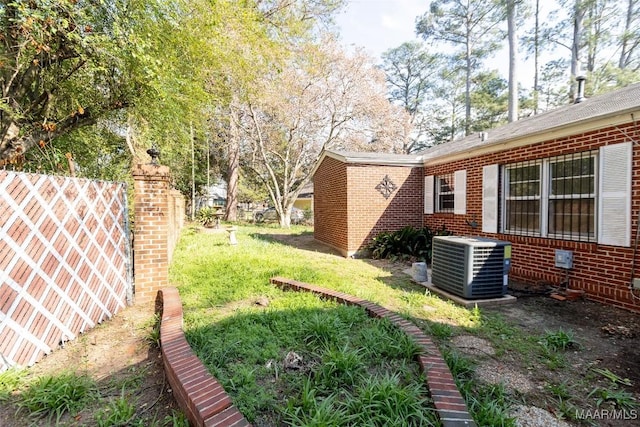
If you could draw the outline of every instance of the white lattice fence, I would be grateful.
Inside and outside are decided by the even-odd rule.
[[[125,184],[90,180],[0,171],[0,371],[11,365],[31,365],[64,341],[74,339],[78,334],[112,316],[131,299],[132,286],[129,238]]]

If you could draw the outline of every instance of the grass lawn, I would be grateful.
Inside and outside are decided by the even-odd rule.
[[[282,276],[334,289],[370,300],[400,313],[415,322],[429,334],[446,339],[451,333],[451,327],[476,328],[482,323],[478,310],[467,310],[426,294],[423,288],[363,260],[346,259],[325,253],[298,249],[279,242],[268,236],[283,230],[269,228],[241,227],[238,233],[239,245],[228,246],[226,233],[216,234],[185,232],[175,253],[171,270],[171,281],[179,287],[184,309],[186,337],[202,361],[221,382],[243,414],[256,425],[403,425],[439,425],[413,357],[419,348],[387,321],[368,318],[361,308],[340,306],[305,293],[283,292],[269,284],[270,277]],[[498,419],[509,425],[500,403],[502,390],[485,390],[486,399],[492,399],[492,408],[471,405],[473,411],[488,420]],[[471,365],[452,351],[445,354],[459,378],[464,380],[472,370]],[[472,394],[479,391],[469,382],[466,392]],[[291,233],[310,233],[301,227],[287,231]]]
[[[170,281],[179,287],[184,307],[186,337],[211,372],[218,378],[244,415],[257,427],[289,425],[302,426],[426,426],[438,424],[426,387],[413,358],[419,348],[385,319],[370,319],[361,308],[343,306],[322,300],[308,293],[284,292],[269,284],[270,277],[282,276],[330,288],[373,301],[403,315],[436,341],[478,426],[515,426],[515,417],[537,426],[557,425],[558,417],[583,426],[599,425],[593,420],[605,413],[628,417],[609,421],[608,426],[631,425],[639,412],[640,391],[637,370],[637,315],[587,301],[559,304],[550,298],[521,298],[516,305],[469,311],[430,295],[400,272],[407,267],[401,263],[347,259],[326,253],[314,242],[309,228],[295,227],[290,230],[247,226],[239,228],[237,246],[229,246],[226,233],[208,234],[186,228],[173,258]],[[157,349],[148,349],[149,343],[158,341],[152,318],[131,307],[127,315],[114,318],[52,355],[32,370],[11,369],[0,374],[0,425],[128,425],[179,426],[188,423],[183,415],[171,410],[171,402],[162,400],[162,376],[156,372]],[[104,343],[111,347],[136,345],[135,353],[104,354]]]

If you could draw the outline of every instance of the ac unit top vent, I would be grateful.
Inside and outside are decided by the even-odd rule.
[[[511,245],[510,242],[476,236],[467,237],[463,236],[434,236],[434,239],[438,239],[445,240],[451,244],[457,244],[466,246],[485,247],[493,247],[507,245]]]

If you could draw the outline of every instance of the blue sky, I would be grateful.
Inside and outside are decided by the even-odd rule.
[[[336,20],[341,36],[342,43],[347,46],[354,45],[363,47],[375,58],[379,60],[381,53],[391,48],[397,47],[404,42],[415,39],[415,18],[428,10],[429,0],[349,0],[345,10],[337,16]]]

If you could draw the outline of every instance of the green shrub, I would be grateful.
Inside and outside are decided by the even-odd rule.
[[[217,215],[217,209],[212,208],[207,206],[202,208],[197,212],[196,216],[196,220],[201,224],[206,227],[212,226],[216,223]]]
[[[432,230],[428,227],[418,228],[407,226],[399,230],[392,232],[383,232],[377,235],[367,247],[374,259],[399,258],[408,258],[410,257],[430,262],[432,257],[432,240],[434,236],[449,235],[453,234],[443,224],[441,228],[436,230]]]

